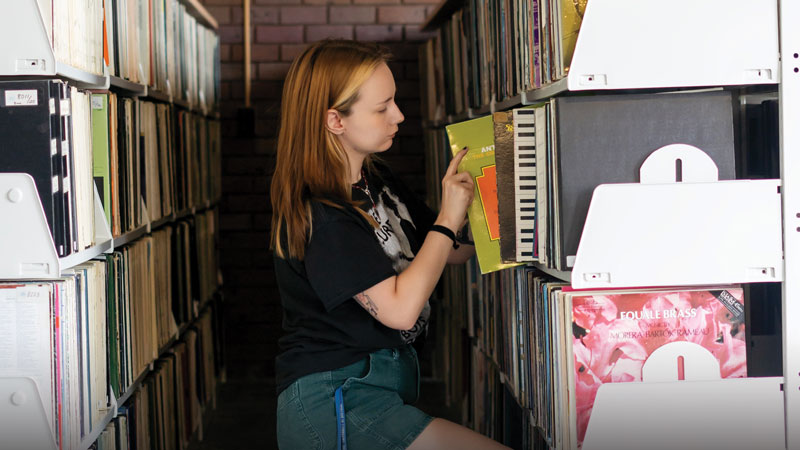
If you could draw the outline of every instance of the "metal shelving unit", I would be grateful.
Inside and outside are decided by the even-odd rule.
[[[778,261],[775,272],[750,272],[747,276],[764,276],[783,281],[783,377],[718,380],[706,387],[715,394],[750,399],[744,417],[731,420],[730,432],[741,437],[739,445],[748,441],[746,434],[754,430],[746,422],[751,421],[756,428],[766,420],[760,448],[800,449],[800,428],[793,425],[800,419],[800,329],[800,219],[800,175],[794,173],[800,165],[800,128],[793,125],[800,121],[800,29],[794,25],[800,17],[800,3],[783,0],[712,0],[701,2],[682,0],[668,4],[656,1],[594,0],[588,3],[568,76],[551,84],[499,103],[494,102],[476,110],[477,115],[545,101],[554,96],[576,91],[628,91],[634,89],[668,90],[728,86],[778,85],[780,90],[781,179],[769,181],[779,190],[781,207],[768,210],[771,239],[780,232],[774,224],[780,222],[782,229],[782,248],[771,253]],[[697,409],[688,414],[682,409],[659,404],[664,414],[664,423],[705,414],[721,421],[732,414],[715,415],[720,411],[707,401],[709,407]],[[632,383],[651,392],[668,389],[676,394],[670,401],[676,402],[700,382],[682,381],[661,386],[648,383]],[[452,0],[441,3],[428,23],[438,25],[463,3]],[[681,433],[702,433],[703,420],[689,420],[681,425]],[[555,272],[537,264],[539,268],[561,280],[572,281],[572,272]],[[612,403],[632,397],[621,393],[627,383],[617,383]],[[625,431],[638,428],[637,417],[623,423]],[[775,423],[776,412],[783,415],[783,424]],[[678,284],[696,284],[697,280],[679,280]],[[648,286],[626,278],[628,285]],[[583,448],[590,450],[592,443],[585,440]],[[439,128],[447,123],[426,123]],[[607,407],[597,402],[596,411]],[[753,281],[740,278],[732,282]]]
[[[166,224],[179,219],[175,214],[145,224],[113,240],[96,188],[94,197],[95,245],[59,259],[31,175],[0,173],[0,241],[0,280],[51,280],[59,278],[63,271],[112,251],[117,247],[129,243]],[[149,90],[147,85],[131,82],[109,74],[108,67],[103,67],[102,74],[88,72],[56,59],[52,42],[51,17],[44,18],[38,0],[21,0],[1,8],[5,14],[0,14],[0,39],[7,44],[0,48],[0,77],[10,79],[60,78],[79,88],[98,91],[111,90],[128,97],[146,97],[156,100],[172,102],[172,96]],[[29,448],[56,449],[51,426],[43,416],[41,423],[34,423],[36,416],[25,416],[27,421],[21,426],[3,429],[3,444],[23,443]],[[119,404],[124,403],[139,386],[149,371],[145,371],[126,392],[117,398],[114,392],[110,396],[111,402],[105,415],[80,442],[80,449],[89,448],[117,414]],[[188,12],[209,29],[218,30],[218,23],[198,0],[180,0]],[[0,378],[0,390],[16,394],[32,387],[24,384],[25,379],[13,378]],[[206,111],[184,102],[176,101],[176,105],[212,118],[219,118],[218,111]],[[209,208],[213,202],[205,202],[200,206],[183,212],[181,218]],[[24,391],[34,402],[26,402],[36,406],[36,397],[40,397],[35,383],[30,392]],[[0,408],[5,413],[13,414],[17,411],[30,412],[29,407],[13,409]],[[171,342],[174,343],[189,324],[185,324]],[[20,400],[19,394],[11,400]],[[169,346],[162,351],[171,351]]]

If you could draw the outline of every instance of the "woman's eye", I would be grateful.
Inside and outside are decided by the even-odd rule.
[[[387,108],[385,108],[377,111],[380,113],[383,113],[387,111]]]

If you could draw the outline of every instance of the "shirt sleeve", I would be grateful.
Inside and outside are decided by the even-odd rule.
[[[330,311],[357,294],[396,274],[389,259],[374,236],[373,231],[353,218],[344,218],[327,222],[318,227],[314,227],[305,255],[305,263],[307,276],[312,287],[321,300],[326,310]]]

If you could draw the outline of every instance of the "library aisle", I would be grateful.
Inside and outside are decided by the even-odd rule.
[[[340,38],[382,42],[394,55],[391,65],[397,85],[397,101],[406,118],[392,148],[384,154],[394,171],[422,196],[425,191],[423,130],[421,121],[418,46],[435,33],[419,31],[420,25],[437,6],[438,0],[395,1],[346,1],[290,0],[252,1],[250,18],[252,29],[250,55],[251,60],[249,108],[246,96],[244,9],[243,0],[201,0],[218,22],[221,41],[222,198],[220,204],[220,265],[224,281],[225,307],[225,360],[227,379],[219,388],[216,407],[207,414],[202,441],[193,440],[192,449],[275,448],[274,359],[278,350],[277,341],[281,334],[281,311],[268,242],[270,212],[268,187],[274,164],[278,117],[283,79],[293,58],[310,43],[326,38]],[[442,408],[444,403],[439,385],[424,398],[432,399],[430,408]]]
[[[266,450],[277,449],[277,442],[275,441],[276,401],[274,382],[270,381],[242,380],[230,380],[220,386],[217,401],[217,407],[208,414],[204,422],[202,440],[196,439],[190,443],[188,450],[244,450],[256,448]]]

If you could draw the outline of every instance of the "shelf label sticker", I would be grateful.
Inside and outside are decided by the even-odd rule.
[[[60,101],[60,115],[63,116],[69,116],[71,111],[71,107],[70,102],[68,99],[63,99],[61,100]]]
[[[102,110],[103,108],[103,99],[101,96],[97,95],[92,95],[91,100],[91,106],[93,110]]]
[[[37,90],[9,90],[5,92],[5,106],[38,106],[38,95]]]

